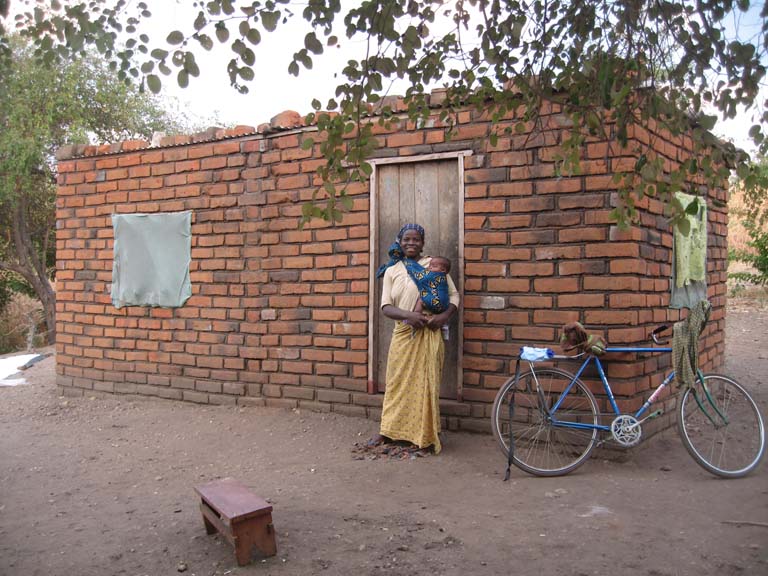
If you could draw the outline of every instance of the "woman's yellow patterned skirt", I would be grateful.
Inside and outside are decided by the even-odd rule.
[[[381,423],[381,434],[393,440],[403,440],[411,442],[421,448],[433,446],[435,453],[439,453],[441,448],[438,435],[440,431],[439,394],[445,350],[440,330],[432,330],[426,327],[416,331],[410,326],[398,320],[394,329],[387,360],[386,386]]]

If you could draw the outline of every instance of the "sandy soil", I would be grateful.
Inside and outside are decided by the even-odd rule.
[[[401,461],[354,459],[350,448],[375,432],[376,423],[337,415],[266,409],[206,407],[149,399],[58,397],[54,383],[54,358],[48,358],[26,372],[30,385],[0,389],[0,575],[53,576],[196,574],[330,575],[527,574],[579,576],[623,573],[653,576],[768,575],[768,464],[746,479],[726,481],[710,476],[690,459],[673,429],[661,434],[620,462],[593,459],[571,476],[552,479],[533,478],[515,469],[510,483],[501,482],[505,463],[491,436],[448,433],[442,455]],[[237,478],[273,503],[279,554],[239,569],[227,541],[205,534],[193,486],[227,475]],[[768,402],[768,312],[733,303],[729,308],[726,371],[752,388],[765,415]]]

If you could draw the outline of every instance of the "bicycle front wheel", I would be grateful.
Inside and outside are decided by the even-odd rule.
[[[706,470],[721,477],[736,478],[744,476],[756,468],[764,454],[765,433],[762,418],[755,403],[743,386],[725,376],[711,374],[704,376],[703,385],[698,377],[694,386],[685,390],[679,400],[678,411],[678,429],[684,445],[695,461]]]
[[[496,396],[492,410],[492,426],[493,432],[504,454],[508,456],[511,433],[513,447],[513,463],[522,470],[538,476],[555,476],[564,475],[574,470],[588,459],[598,439],[598,406],[593,394],[580,380],[575,380],[573,375],[559,369],[544,368],[529,371],[520,375],[516,385],[514,378],[507,380]],[[573,380],[573,385],[554,413],[553,408]],[[513,398],[512,415],[510,420],[509,403]]]

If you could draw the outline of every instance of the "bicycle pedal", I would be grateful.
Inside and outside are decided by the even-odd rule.
[[[664,411],[660,409],[650,414],[645,418],[637,423],[641,424],[646,421],[654,419],[660,416],[664,413]]]

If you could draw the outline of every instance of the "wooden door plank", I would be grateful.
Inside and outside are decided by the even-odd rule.
[[[398,165],[400,177],[400,186],[399,221],[397,229],[404,224],[414,222],[416,217],[415,210],[416,203],[415,194],[415,184],[416,164],[407,164],[405,165]]]
[[[416,165],[417,170],[415,176],[415,193],[416,203],[414,212],[416,221],[425,228],[425,236],[424,255],[439,255],[439,240],[440,236],[439,227],[439,209],[437,184],[438,178],[438,162],[428,162]]]
[[[378,222],[379,230],[376,268],[389,260],[388,250],[399,230],[401,197],[400,167],[397,165],[381,166],[379,174],[377,203],[379,207]],[[386,383],[386,367],[387,355],[391,339],[394,321],[386,317],[380,311],[382,280],[377,278],[376,284],[375,301],[377,309],[375,314],[378,318],[376,329],[376,357],[374,361],[376,383],[376,387],[379,392],[384,392]]]
[[[438,226],[439,234],[438,242],[440,253],[451,261],[451,270],[450,275],[458,289],[462,289],[459,281],[461,264],[459,257],[459,243],[463,241],[459,236],[459,216],[460,188],[458,180],[458,168],[456,162],[444,161],[439,164],[436,189],[439,193],[439,210],[436,211],[439,217],[439,222]],[[459,313],[453,316],[449,324],[449,339],[445,344],[445,353],[444,374],[441,384],[440,396],[448,398],[456,398],[458,393],[461,371],[457,370],[459,354]]]

